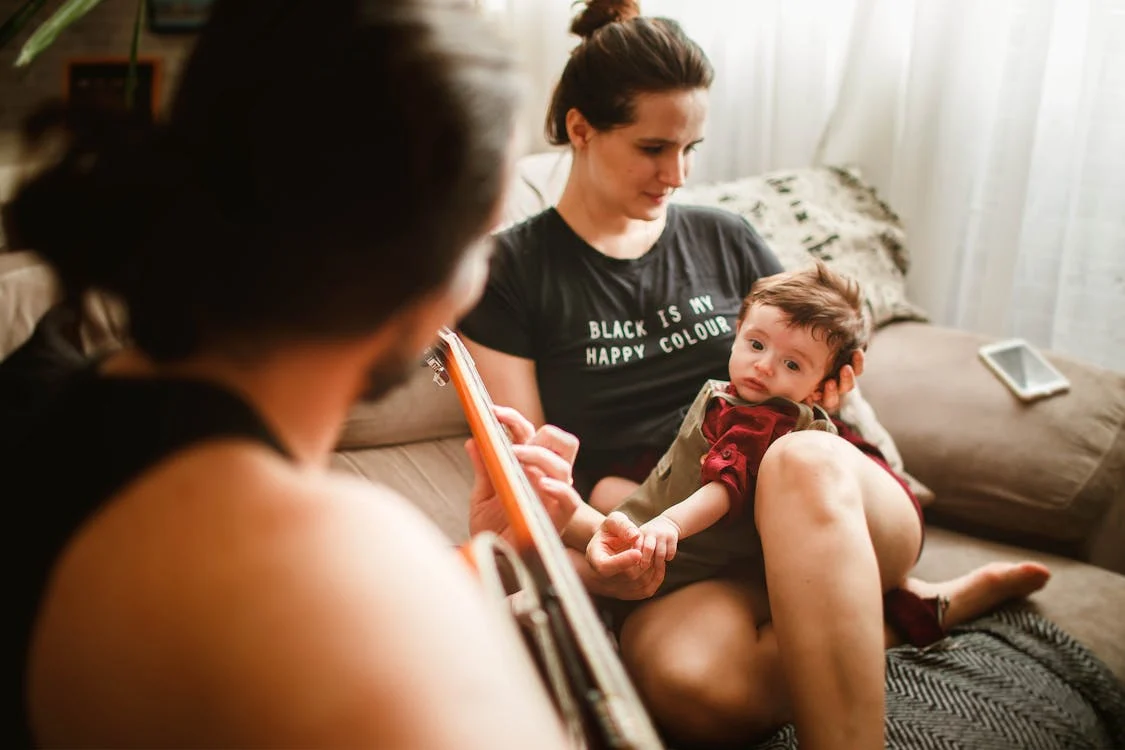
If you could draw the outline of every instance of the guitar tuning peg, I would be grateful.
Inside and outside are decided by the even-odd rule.
[[[435,349],[431,348],[426,351],[424,358],[424,364],[428,365],[433,372],[433,382],[440,386],[444,386],[449,383],[450,379],[441,356]]]

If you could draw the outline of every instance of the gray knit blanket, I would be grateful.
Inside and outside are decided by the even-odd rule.
[[[888,749],[990,750],[1119,750],[1125,748],[1125,688],[1093,653],[1044,617],[1023,609],[1006,609],[954,630],[946,639],[923,651],[906,645],[887,652],[885,737]],[[792,725],[785,727],[753,750],[781,750],[798,747]]]

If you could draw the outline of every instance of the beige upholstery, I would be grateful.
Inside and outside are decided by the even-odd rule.
[[[468,539],[468,498],[473,478],[472,468],[464,449],[465,435],[383,447],[338,452],[333,458],[333,467],[388,486],[417,504],[455,544]]]

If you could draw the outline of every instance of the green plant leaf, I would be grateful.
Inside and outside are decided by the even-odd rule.
[[[27,0],[22,7],[6,20],[0,28],[0,48],[6,46],[14,37],[18,35],[39,10],[45,5],[46,0]]]
[[[60,8],[37,29],[25,43],[15,63],[18,68],[28,65],[43,51],[50,46],[63,30],[78,20],[99,4],[102,0],[68,0]]]
[[[146,0],[138,0],[134,23],[125,87],[125,105],[127,109],[132,110],[134,106],[136,97],[138,53],[140,35],[145,8]]]

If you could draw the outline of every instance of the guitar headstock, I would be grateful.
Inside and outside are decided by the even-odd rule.
[[[451,346],[459,343],[451,330],[443,326],[438,332],[438,337],[434,344],[424,352],[424,362],[433,372],[433,381],[440,386],[446,386],[450,381],[450,374],[447,368]]]

